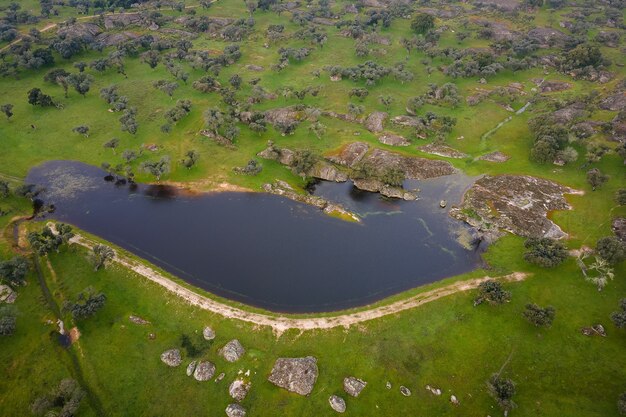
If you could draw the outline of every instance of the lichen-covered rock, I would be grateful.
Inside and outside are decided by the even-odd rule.
[[[246,412],[245,408],[238,404],[229,404],[225,410],[227,416],[230,417],[245,417],[247,413]]]
[[[371,132],[375,133],[382,132],[384,128],[384,123],[388,117],[388,113],[384,112],[374,112],[369,114],[364,123],[364,127]]]
[[[397,116],[392,119],[393,123],[401,126],[410,127],[420,127],[424,125],[420,120],[419,118],[411,116],[407,116],[403,115],[401,116]]]
[[[268,380],[275,385],[290,391],[305,396],[309,395],[312,391],[318,376],[317,358],[310,356],[302,358],[280,358],[276,360]]]
[[[146,325],[150,324],[150,322],[138,316],[132,315],[130,315],[129,318],[130,321],[135,324],[140,325]]]
[[[354,397],[358,397],[363,389],[364,389],[368,383],[364,381],[352,376],[344,378],[343,385],[344,391],[348,394]]]
[[[386,169],[393,168],[400,169],[404,174],[406,179],[425,179],[438,177],[452,174],[457,172],[455,168],[447,161],[435,160],[423,158],[407,156],[397,153],[380,149],[375,149],[365,156],[362,161],[377,170],[382,171]]]
[[[344,413],[346,410],[346,404],[344,399],[336,395],[333,395],[329,397],[329,403],[332,409],[337,412],[340,413]]]
[[[328,181],[339,182],[344,182],[348,180],[347,174],[339,170],[334,166],[327,162],[321,161],[317,163],[316,162],[315,166],[306,174],[312,177]]]
[[[203,336],[205,340],[213,340],[216,336],[215,332],[211,327],[207,326],[203,329]]]
[[[179,350],[177,349],[171,349],[166,351],[161,354],[161,360],[167,365],[172,367],[176,367],[180,365],[182,361],[181,355]]]
[[[379,142],[387,145],[394,146],[410,146],[410,141],[403,137],[392,133],[384,133],[378,137]]]
[[[540,89],[542,93],[558,92],[570,89],[573,85],[567,82],[555,81],[546,81],[541,84]]]
[[[223,356],[226,361],[230,362],[234,362],[240,359],[244,354],[245,350],[241,344],[237,339],[233,339],[226,344],[220,351],[219,353]]]
[[[469,155],[459,151],[455,149],[445,145],[431,143],[417,148],[419,151],[426,153],[441,156],[450,158],[461,159],[469,157]]]
[[[208,361],[200,361],[197,365],[193,374],[195,379],[199,381],[207,381],[212,378],[215,373],[216,368],[214,364]]]
[[[233,381],[229,387],[229,394],[232,398],[238,402],[241,402],[247,395],[251,387],[251,383],[245,381],[241,379],[237,379]]]
[[[186,375],[189,376],[193,375],[197,365],[197,361],[193,361],[189,363],[186,369]]]
[[[347,145],[341,148],[338,154],[336,154],[326,157],[330,161],[344,166],[353,167],[360,162],[365,155],[369,149],[369,144],[362,142],[355,142]]]
[[[547,212],[554,210],[566,210],[571,208],[564,198],[564,194],[578,193],[577,191],[545,179],[528,176],[502,175],[498,176],[486,176],[476,181],[466,193],[460,207],[453,207],[450,211],[450,216],[464,221],[475,228],[484,235],[496,237],[500,234],[501,229],[525,237],[544,237],[561,238],[566,234],[555,224],[547,218]]]
[[[612,230],[616,237],[621,241],[625,243],[626,243],[626,218],[622,217],[619,217],[612,220]]]
[[[503,163],[509,160],[510,158],[511,157],[499,151],[495,151],[481,156],[477,159],[482,160],[498,163]]]
[[[605,98],[600,102],[599,107],[604,110],[616,111],[620,111],[626,109],[626,91],[623,91]]]

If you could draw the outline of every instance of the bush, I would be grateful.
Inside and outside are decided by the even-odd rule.
[[[626,258],[626,247],[620,240],[613,236],[610,236],[599,239],[596,245],[596,251],[598,255],[609,263],[613,265],[618,263],[622,261]]]
[[[545,307],[547,308],[542,308],[536,304],[532,303],[526,304],[526,309],[523,314],[523,315],[528,321],[536,326],[550,326],[555,316],[555,309],[551,306]]]
[[[486,301],[491,304],[501,304],[510,300],[511,296],[510,292],[504,290],[499,282],[492,280],[488,280],[480,284],[478,288],[479,294],[475,300],[474,303],[475,306],[480,304]]]
[[[16,256],[10,260],[4,261],[0,261],[0,281],[5,282],[13,287],[25,284],[25,277],[29,270],[30,266],[26,258],[22,256]]]
[[[106,295],[103,293],[94,293],[93,289],[87,288],[77,296],[77,302],[65,301],[64,306],[63,305],[65,311],[71,312],[73,319],[82,319],[87,318],[93,315],[104,306],[106,299]]]
[[[618,401],[618,411],[620,414],[621,415],[626,415],[626,392],[624,392],[619,396]]]
[[[547,268],[554,267],[562,263],[567,258],[567,252],[565,247],[559,242],[553,239],[547,238],[531,238],[526,240],[524,247],[530,250],[524,253],[524,258],[527,262]]]
[[[11,335],[15,332],[16,328],[16,318],[15,309],[10,306],[5,306],[0,309],[0,336],[6,336]]]
[[[498,374],[493,374],[488,382],[489,393],[495,398],[502,410],[509,411],[517,406],[512,400],[512,397],[515,395],[516,391],[515,383],[509,379],[500,377]]]
[[[626,328],[626,298],[620,300],[619,305],[621,311],[617,311],[612,313],[611,315],[611,319],[617,328]]]

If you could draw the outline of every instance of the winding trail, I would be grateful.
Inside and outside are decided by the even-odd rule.
[[[278,338],[287,330],[294,329],[301,331],[341,327],[348,328],[353,325],[380,318],[414,308],[449,295],[477,288],[480,283],[492,279],[504,282],[514,282],[521,281],[528,277],[526,273],[516,272],[505,276],[494,278],[488,276],[454,283],[447,286],[424,292],[400,301],[362,311],[335,316],[311,318],[292,318],[281,316],[275,316],[243,310],[220,302],[199,294],[177,283],[150,267],[118,253],[114,261],[164,288],[193,305],[230,319],[236,319],[257,325],[270,327]],[[77,234],[70,242],[91,249],[97,242]]]

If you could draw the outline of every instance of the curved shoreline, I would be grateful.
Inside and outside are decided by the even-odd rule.
[[[477,288],[480,283],[492,279],[507,282],[515,282],[524,280],[529,274],[517,272],[505,276],[492,278],[488,276],[462,281],[421,293],[399,301],[362,311],[326,317],[298,318],[291,318],[283,316],[276,316],[248,311],[228,305],[197,293],[173,281],[149,266],[134,260],[128,256],[116,253],[114,262],[161,286],[191,304],[229,319],[236,319],[257,325],[270,327],[277,338],[288,330],[295,329],[301,331],[341,327],[348,328],[353,325],[380,318],[414,308],[452,294]],[[69,241],[89,249],[93,248],[97,242],[77,234]]]

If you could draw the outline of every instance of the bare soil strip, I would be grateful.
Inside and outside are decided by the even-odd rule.
[[[348,328],[353,325],[387,316],[411,309],[452,294],[477,288],[480,283],[491,279],[495,279],[505,282],[514,282],[521,281],[528,277],[527,273],[516,272],[505,276],[494,278],[488,276],[454,283],[447,286],[424,292],[400,301],[367,310],[330,317],[306,318],[293,318],[269,315],[246,311],[217,301],[196,293],[164,276],[150,267],[121,254],[117,254],[114,261],[168,290],[193,305],[230,319],[235,319],[261,326],[269,326],[278,337],[287,330],[294,329],[302,331],[340,327]],[[92,249],[96,242],[77,234],[70,242]]]

